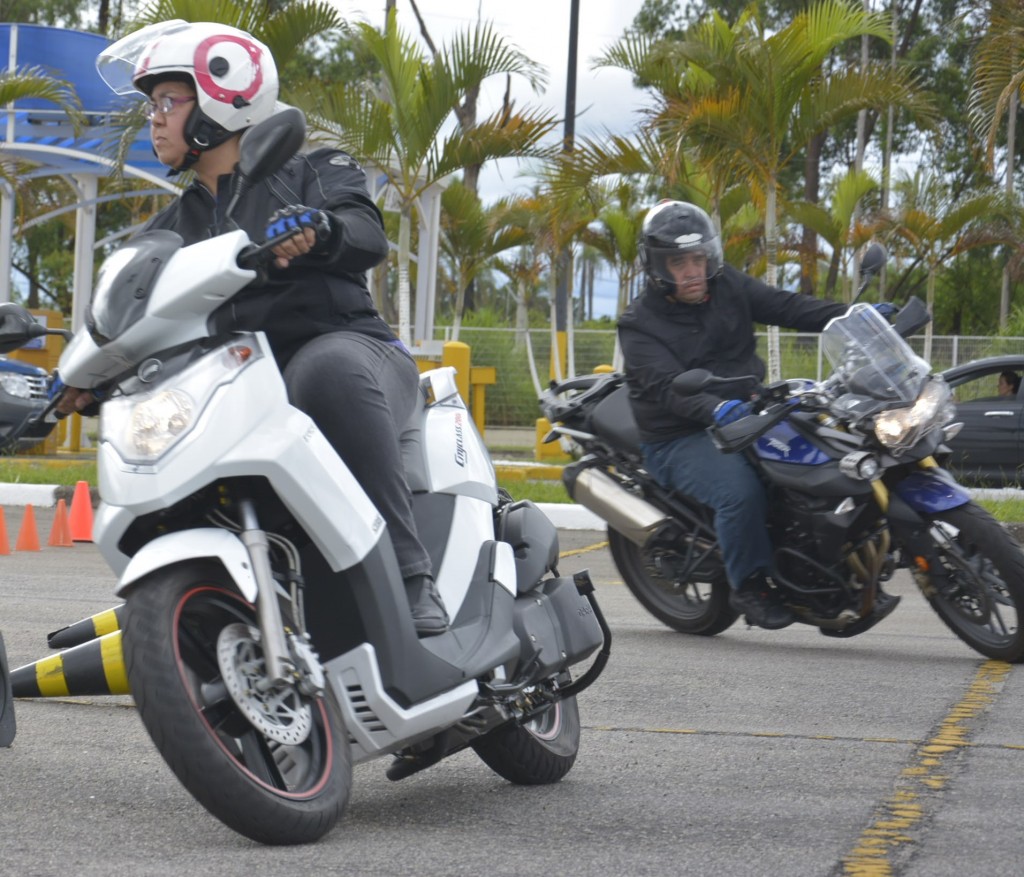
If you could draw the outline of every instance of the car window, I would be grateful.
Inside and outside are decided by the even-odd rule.
[[[998,373],[992,373],[960,384],[953,388],[954,401],[958,403],[982,399],[992,400],[1000,398],[998,392]]]

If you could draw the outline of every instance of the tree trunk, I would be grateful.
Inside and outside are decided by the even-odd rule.
[[[401,206],[398,247],[398,310],[399,338],[407,347],[411,347],[410,310],[410,301],[411,297],[409,273],[411,233],[411,204],[406,203]]]
[[[802,294],[817,295],[817,233],[811,228],[805,225],[802,230],[801,261],[801,268],[799,290]],[[805,174],[804,199],[810,203],[817,204],[820,200],[821,155],[825,140],[825,134],[820,134],[813,137],[808,144],[805,162]]]

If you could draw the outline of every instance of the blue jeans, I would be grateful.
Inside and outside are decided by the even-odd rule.
[[[773,552],[766,528],[767,500],[764,487],[751,463],[743,455],[721,453],[714,445],[709,435],[704,431],[658,443],[641,443],[646,469],[661,485],[694,498],[713,509],[715,526],[730,585],[735,588],[756,572],[771,573]]]

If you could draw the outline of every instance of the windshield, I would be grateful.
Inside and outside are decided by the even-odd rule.
[[[157,38],[190,26],[188,22],[181,20],[172,20],[148,26],[132,33],[107,47],[96,59],[96,65],[99,75],[116,94],[125,95],[137,92],[133,80],[141,61],[144,50]]]
[[[168,230],[154,230],[141,233],[121,247],[105,260],[100,270],[87,319],[87,326],[96,343],[101,346],[116,338],[143,316],[154,284],[168,261],[182,246],[182,237]]]
[[[857,304],[844,315],[830,321],[822,333],[823,349],[833,369],[835,379],[853,396],[864,401],[871,400],[909,404],[916,400],[931,371],[928,363],[916,355],[907,343],[870,304]]]

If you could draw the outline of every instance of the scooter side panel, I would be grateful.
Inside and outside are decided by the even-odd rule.
[[[481,545],[494,539],[493,510],[489,503],[472,497],[460,495],[456,497],[449,537],[439,569],[435,571],[435,578],[439,592],[450,613],[456,613],[463,603],[479,559],[479,549]],[[502,558],[500,584],[514,596],[516,592],[514,563],[510,573],[506,558]]]
[[[252,364],[236,380],[228,392],[221,391],[213,400],[192,432],[153,465],[138,465],[122,460],[110,442],[102,441],[98,450],[99,492],[106,504],[130,509],[135,517],[173,505],[206,485],[223,478],[264,476],[272,483],[284,503],[297,515],[334,569],[345,569],[357,563],[374,547],[386,525],[356,480],[308,416],[288,404],[277,368],[269,358]],[[242,380],[251,386],[241,390],[237,385]],[[109,538],[119,538],[121,534],[110,531]],[[341,526],[345,528],[344,538],[338,538]]]

